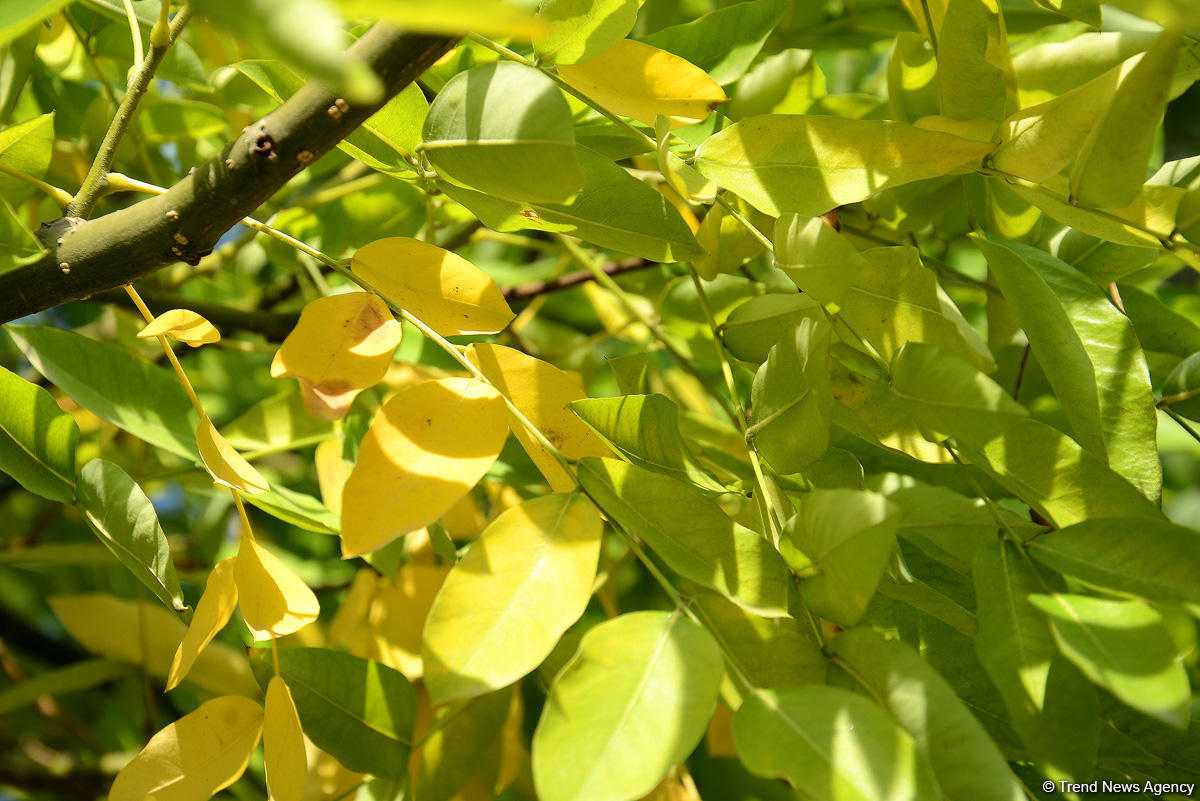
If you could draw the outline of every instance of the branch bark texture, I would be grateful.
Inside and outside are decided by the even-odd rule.
[[[165,193],[88,222],[67,216],[44,226],[37,234],[49,253],[36,263],[0,275],[0,323],[125,284],[174,262],[197,263],[229,229],[260,206],[296,174],[330,150],[456,44],[457,37],[411,34],[379,23],[353,45],[351,52],[373,68],[385,84],[384,98],[372,105],[351,105],[318,82],[310,82],[276,110],[248,128],[216,158],[191,173]]]

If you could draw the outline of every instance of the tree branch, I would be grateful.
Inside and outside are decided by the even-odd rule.
[[[36,263],[0,275],[0,323],[126,284],[173,262],[196,263],[213,248],[220,237],[274,194],[288,180],[331,149],[456,44],[456,37],[412,34],[379,23],[353,45],[350,52],[373,68],[385,86],[384,98],[371,105],[350,105],[317,82],[310,82],[272,113],[247,129],[216,158],[184,178],[165,193],[91,221],[67,217],[44,225],[37,235],[50,252]]]
[[[529,300],[539,295],[571,288],[580,284],[595,280],[595,275],[587,270],[580,270],[546,281],[535,281],[504,289],[505,299],[509,302]],[[647,261],[641,258],[631,258],[625,260],[606,263],[601,267],[602,271],[610,276],[614,276],[624,273],[657,266],[657,263]]]

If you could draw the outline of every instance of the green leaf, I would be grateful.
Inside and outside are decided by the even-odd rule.
[[[425,801],[450,801],[474,775],[483,770],[490,760],[499,758],[501,730],[508,714],[513,693],[510,689],[488,694],[459,704],[439,709],[429,729],[431,733],[422,746],[414,781],[415,798]]]
[[[955,120],[989,120],[997,123],[1004,118],[1006,102],[1006,78],[1004,69],[1010,57],[999,8],[994,0],[954,0],[946,5],[946,12],[937,34],[938,79],[941,114]]]
[[[1160,35],[1132,69],[1121,80],[1103,116],[1090,131],[1075,160],[1070,179],[1070,196],[1086,206],[1121,207],[1133,201],[1145,180],[1145,174],[1160,122],[1164,113],[1182,42],[1182,33],[1177,30],[1166,30]]]
[[[803,793],[817,801],[910,801],[939,797],[938,785],[929,765],[912,740],[891,715],[872,702],[854,693],[830,687],[798,687],[758,692],[745,701],[734,716],[733,729],[740,759],[753,774],[771,778],[785,778]]]
[[[0,47],[18,37],[27,30],[34,27],[43,19],[56,13],[70,2],[70,0],[14,0],[5,2],[0,10]]]
[[[221,426],[222,434],[233,447],[245,451],[270,450],[293,450],[334,437],[335,427],[333,421],[322,419],[307,413],[299,393],[290,388],[254,405],[230,422]]]
[[[1132,323],[1139,340],[1144,350],[1170,354],[1183,358],[1200,350],[1200,327],[1188,317],[1173,309],[1153,294],[1131,285],[1121,284],[1119,290],[1126,312]],[[1169,375],[1166,383],[1171,383]]]
[[[557,85],[538,70],[509,62],[498,62],[458,74],[448,82],[431,105],[423,130],[423,150],[443,178],[475,191],[518,202],[561,202],[569,200],[585,183],[576,152],[571,110]]]
[[[60,503],[70,503],[76,494],[75,455],[79,430],[73,418],[62,410],[48,392],[0,367],[0,468],[29,491]]]
[[[567,233],[599,246],[658,261],[671,262],[698,258],[704,253],[684,220],[665,197],[604,157],[581,146],[576,147],[585,182],[573,200],[565,204],[530,202],[522,204],[444,183],[440,185],[447,195],[464,205],[488,227],[501,232],[529,229]]]
[[[770,34],[789,7],[787,0],[757,0],[718,8],[690,22],[665,28],[647,36],[640,37],[640,41],[681,57],[705,71],[720,84],[730,83],[738,79],[752,63]]]
[[[243,495],[244,500],[276,518],[306,530],[335,536],[340,534],[340,517],[332,512],[319,500],[309,495],[276,483],[269,492]]]
[[[71,693],[92,689],[133,672],[133,668],[126,663],[103,659],[86,659],[64,667],[40,673],[0,690],[0,714],[7,714],[28,705],[36,703],[42,696],[59,697]]]
[[[426,621],[422,638],[423,679],[434,705],[503,688],[532,671],[548,656],[564,632],[580,618],[589,603],[597,567],[603,523],[591,502],[579,494],[551,494],[527,501],[504,512],[489,525],[460,562],[452,568],[435,599]]]
[[[889,111],[895,120],[912,123],[921,118],[938,114],[940,110],[940,92],[938,84],[938,66],[933,48],[926,36],[912,31],[899,31],[896,36],[887,67]]]
[[[160,448],[193,461],[199,461],[194,431],[195,414],[182,388],[172,373],[135,357],[119,345],[97,341],[69,331],[42,327],[9,325],[5,328],[34,368],[79,404],[103,419]]]
[[[643,392],[649,361],[649,354],[644,351],[639,351],[621,356],[609,356],[605,358],[616,380],[619,391],[623,395],[635,395]]]
[[[767,360],[756,373],[751,394],[751,409],[746,436],[777,473],[790,474],[804,471],[828,449],[833,399],[827,362],[831,333],[830,326],[823,320],[806,319],[770,349]]]
[[[1195,577],[1195,565],[1200,564],[1200,532],[1163,520],[1150,520],[1139,518],[1105,518],[1088,520],[1038,537],[1028,544],[1029,552],[1039,561],[1057,571],[1081,580],[1089,585],[1169,603],[1200,603],[1200,588]]]
[[[983,499],[967,497],[944,487],[916,484],[889,493],[888,498],[901,510],[897,528],[899,536],[915,544],[926,554],[963,575],[971,573],[971,564],[980,547],[994,540],[1000,527],[994,514],[998,512],[1007,529],[1026,539],[1042,531],[1041,527],[1004,507],[989,508]]]
[[[428,102],[415,82],[404,89],[338,144],[339,149],[377,171],[396,176],[411,177],[414,167],[405,159],[414,153],[421,140],[421,129],[428,110]],[[268,60],[245,60],[232,65],[240,72],[279,102],[286,100],[304,85],[304,81],[284,64]]]
[[[784,214],[779,217],[773,235],[776,266],[785,272],[802,292],[813,297],[821,304],[841,304],[845,293],[856,283],[864,261],[859,251],[844,237],[818,217],[807,218],[794,214]]]
[[[1001,434],[1012,424],[1028,416],[1027,410],[1011,398],[1005,390],[970,364],[939,348],[917,342],[909,342],[897,352],[892,363],[892,388],[908,413],[919,425],[927,438],[937,443],[951,437],[967,447],[978,448]]]
[[[51,112],[7,127],[0,131],[0,166],[16,170],[37,179],[43,178],[49,166],[53,151],[55,114]],[[15,207],[32,197],[37,190],[33,185],[10,175],[0,174],[0,196]],[[0,41],[4,34],[0,29]]]
[[[889,360],[906,342],[923,342],[940,347],[984,371],[991,371],[995,365],[983,340],[966,322],[957,308],[939,287],[934,273],[923,265],[917,248],[903,246],[874,248],[862,252],[863,263],[856,283],[847,293],[840,315],[853,330],[872,344],[885,359]]]
[[[634,26],[642,0],[542,0],[538,13],[538,19],[546,24],[545,32],[533,38],[534,51],[548,64],[573,64],[585,61],[605,50],[626,36]]]
[[[1157,249],[1162,247],[1162,242],[1155,234],[1142,230],[1136,224],[1136,220],[1122,219],[1119,215],[1072,204],[1067,197],[1067,180],[1060,175],[1043,182],[1041,187],[1024,186],[1018,183],[1004,184],[1007,188],[1054,220],[1091,236],[1119,245]]]
[[[945,798],[987,801],[1017,801],[1024,798],[1023,787],[1010,770],[1005,758],[979,722],[959,698],[952,687],[913,649],[901,642],[889,641],[870,629],[858,628],[841,633],[830,644],[832,655],[850,666],[849,673],[889,710],[912,737],[917,749],[928,761]]]
[[[639,467],[674,477],[709,491],[724,492],[725,488],[713,479],[697,464],[679,430],[678,409],[675,403],[663,395],[653,394],[600,398],[586,398],[569,403],[569,408],[594,430],[615,450]]]
[[[1194,420],[1200,417],[1200,353],[1193,353],[1174,367],[1163,384],[1162,393],[1164,405],[1180,415]]]
[[[104,545],[110,549],[135,577],[169,607],[176,611],[189,609],[184,601],[166,537],[151,502],[140,487],[116,464],[95,458],[81,469],[77,492],[78,501],[86,521]]]
[[[791,579],[784,561],[762,536],[728,518],[717,503],[699,491],[677,480],[613,459],[586,458],[580,462],[578,472],[583,487],[605,513],[625,529],[643,539],[675,572],[720,593],[744,608],[763,616],[780,617],[787,616],[787,597]]]
[[[412,686],[402,674],[377,662],[332,649],[295,647],[278,649],[279,673],[291,691],[305,734],[315,745],[335,758],[348,770],[399,780],[408,777],[408,760],[416,714],[417,700]],[[264,654],[254,662],[256,677],[264,688],[271,675],[270,657]]]
[[[638,798],[649,793],[675,764],[685,759],[701,738],[716,703],[724,666],[719,648],[710,635],[680,613],[645,611],[621,615],[589,630],[580,643],[578,651],[555,678],[532,741],[532,771],[538,798],[544,801],[605,801]]]
[[[801,631],[797,622],[789,619],[769,620],[749,612],[717,595],[701,594],[695,598],[695,608],[705,627],[719,643],[727,659],[739,669],[755,688],[777,688],[824,683],[827,669],[826,659],[811,638]]]
[[[992,145],[891,121],[793,115],[766,115],[742,120],[707,139],[696,153],[695,166],[700,172],[772,216],[791,211],[804,216],[818,216],[840,205],[861,201],[885,189],[918,180],[974,170],[974,163],[990,151]]]
[[[814,613],[844,626],[853,626],[861,620],[881,578],[894,549],[898,510],[884,496],[873,492],[844,489],[810,491],[800,499],[797,512],[784,527],[781,549],[791,565],[804,576],[799,587],[805,602]]]
[[[225,131],[230,123],[224,109],[210,103],[188,100],[172,100],[150,104],[141,110],[138,119],[141,133],[147,143],[157,146],[169,142],[216,135]]]
[[[1066,228],[1051,241],[1048,252],[1086,275],[1099,285],[1107,288],[1114,281],[1118,281],[1151,265],[1157,258],[1158,252],[1147,247],[1116,244],[1099,239],[1072,228]],[[1141,331],[1129,307],[1130,303],[1123,287],[1121,296],[1141,339]],[[1143,294],[1141,290],[1133,288],[1133,292]],[[1144,340],[1143,347],[1152,349]]]
[[[1117,66],[1097,77],[1048,101],[1024,108],[1007,118],[1000,128],[1000,144],[989,160],[998,169],[1038,183],[1056,175],[1075,159],[1086,138],[1103,114],[1108,102],[1118,85],[1125,66]]]
[[[1103,460],[1155,502],[1160,496],[1162,480],[1156,445],[1156,417],[1148,367],[1129,319],[1113,307],[1101,288],[1073,268],[1033,247],[990,238],[975,238],[1045,372],[1081,445]]]
[[[722,341],[731,354],[744,361],[760,364],[766,360],[772,347],[786,336],[790,336],[804,319],[825,319],[820,306],[810,295],[801,293],[772,293],[748,299],[735,308],[720,326]]]
[[[988,442],[977,452],[967,451],[968,457],[996,480],[1058,527],[1064,527],[1094,517],[1112,517],[1133,516],[1160,519],[1161,511],[1136,488],[1056,428],[1028,418],[1008,427],[1003,434]]]
[[[21,220],[8,201],[0,196],[0,274],[31,264],[41,258],[45,251],[37,239]]]
[[[439,0],[435,5],[421,0],[334,0],[348,17],[364,17],[385,20],[403,29],[434,33],[465,33],[474,32],[486,35],[527,37],[538,28],[530,4],[505,0]]]
[[[1047,616],[1058,647],[1091,681],[1108,690],[1129,706],[1178,728],[1186,726],[1190,701],[1188,675],[1177,657],[1175,645],[1159,613],[1141,601],[1118,601],[1064,593],[1029,595],[1029,602]]]
[[[249,42],[256,52],[273,55],[301,73],[319,79],[352,102],[369,102],[380,97],[383,89],[380,79],[365,63],[343,53],[347,40],[340,16],[323,0],[250,0],[233,4],[220,0],[198,0],[195,8],[212,24]]]
[[[1099,0],[1031,0],[1036,5],[1072,19],[1081,21],[1094,28],[1099,28],[1101,24],[1101,12]]]

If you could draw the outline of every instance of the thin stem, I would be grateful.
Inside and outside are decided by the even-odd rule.
[[[135,69],[141,69],[144,61],[143,48],[140,26],[137,16],[132,4],[132,0],[122,0],[124,8],[130,28],[133,45],[133,63]]]
[[[1200,432],[1197,432],[1188,422],[1172,409],[1164,406],[1163,411],[1167,413],[1188,435],[1198,442],[1200,442]]]
[[[184,388],[193,406],[199,415],[202,421],[211,422],[204,410],[192,385],[178,360],[165,335],[157,335],[156,337],[177,376]],[[147,323],[152,322],[155,318],[135,289],[130,283],[123,287]]]
[[[1028,343],[1024,349],[1022,357],[1019,365],[1012,396],[1014,400],[1018,400],[1019,394],[1023,381],[1031,351],[1031,347]]]
[[[760,230],[722,195],[717,194],[716,199],[723,209],[739,223],[771,253],[774,254],[774,245],[771,239]]]
[[[1019,545],[1021,541],[1002,516],[998,508],[967,469],[965,464],[948,442],[943,442],[942,445],[962,471],[963,475],[979,497],[984,501],[985,505],[999,527],[1007,534],[1011,541]]]
[[[595,281],[615,295],[627,314],[647,328],[682,368],[692,375],[721,408],[728,417],[736,422],[738,418],[737,413],[725,398],[711,386],[690,361],[680,353],[657,322],[649,318],[639,310],[616,281],[598,265],[569,237],[559,234],[554,234],[571,258],[591,273]]]
[[[937,34],[928,2],[928,0],[921,0],[921,5],[929,36],[930,41],[935,57],[938,52],[938,43]]]
[[[0,172],[29,184],[33,186],[53,200],[61,209],[65,209],[71,202],[72,196],[66,191],[19,170],[0,163]]]
[[[243,502],[239,491],[231,487],[229,488],[233,498],[244,528],[244,535],[252,541],[254,540],[253,531]]]
[[[1200,388],[1193,389],[1163,397],[1157,402],[1156,407],[1164,409],[1172,405],[1178,404],[1196,397],[1200,395]]]
[[[756,502],[768,536],[773,544],[778,545],[781,536],[782,520],[770,495],[766,490],[766,482],[756,448],[748,432],[746,414],[719,333],[717,324],[701,280],[694,267],[689,263],[689,273],[697,292],[701,307],[713,337],[714,347],[724,380],[734,408],[736,422],[744,440],[747,453],[755,475],[756,491]]]
[[[66,210],[66,215],[73,217],[87,217],[104,191],[106,180],[120,143],[128,129],[134,114],[156,71],[165,56],[170,45],[175,40],[190,17],[190,7],[185,6],[170,23],[166,41],[162,43],[156,42],[153,35],[149,56],[135,72],[95,158],[79,191]]]

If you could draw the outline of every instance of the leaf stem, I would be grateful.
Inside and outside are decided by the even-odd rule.
[[[106,179],[121,141],[128,129],[134,114],[154,75],[171,45],[191,16],[190,6],[184,6],[170,23],[166,41],[152,42],[148,56],[136,70],[80,189],[66,209],[66,217],[87,217],[104,191]]]
[[[33,186],[49,197],[58,205],[60,209],[64,209],[70,204],[72,197],[67,191],[52,185],[33,176],[6,165],[0,163],[0,172],[29,184]]]
[[[202,421],[211,423],[199,400],[197,395],[191,383],[178,360],[165,335],[156,336],[164,352],[196,411]],[[135,289],[131,284],[126,284],[124,289],[147,323],[152,322],[155,318]]]
[[[137,16],[132,4],[132,0],[122,0],[124,8],[130,29],[133,47],[133,60],[134,68],[140,70],[144,62],[143,47],[140,26]]]
[[[1001,515],[999,509],[967,469],[966,465],[948,442],[943,441],[942,445],[952,458],[976,493],[984,502],[989,512],[997,524],[1014,544],[1021,547],[1021,541]]]

